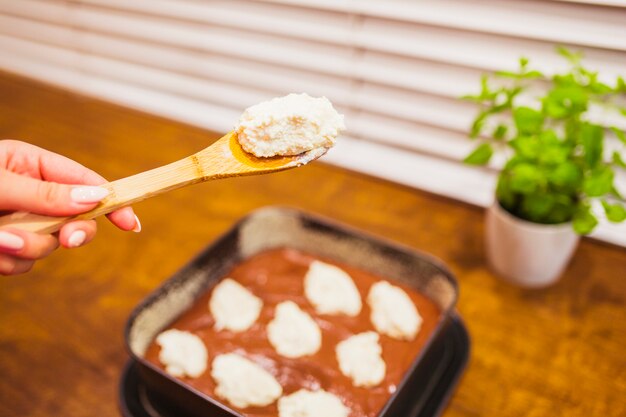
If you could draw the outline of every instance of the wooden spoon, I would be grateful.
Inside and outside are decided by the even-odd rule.
[[[271,173],[301,166],[318,158],[327,152],[327,148],[319,148],[294,156],[281,156],[265,158],[256,157],[244,151],[241,147],[234,132],[230,132],[205,149],[183,159],[167,165],[101,185],[111,193],[95,208],[79,215],[67,217],[52,217],[23,212],[18,212],[0,217],[0,227],[7,226],[28,231],[42,233],[51,233],[57,231],[69,221],[81,219],[92,219],[133,203],[188,185],[221,178]]]

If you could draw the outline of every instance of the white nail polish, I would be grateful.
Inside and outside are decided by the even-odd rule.
[[[135,214],[135,223],[136,221],[135,227],[131,230],[136,233],[137,233],[141,232],[142,228],[142,226],[137,216]]]
[[[74,248],[81,246],[85,241],[86,239],[86,234],[87,233],[82,230],[75,230],[70,236],[68,240],[69,247]]]
[[[96,186],[78,186],[72,188],[71,193],[71,200],[77,203],[88,204],[100,202],[103,199],[109,194],[108,190],[104,188]]]
[[[19,250],[23,248],[25,244],[23,238],[12,233],[0,231],[0,247],[5,249],[12,250]]]

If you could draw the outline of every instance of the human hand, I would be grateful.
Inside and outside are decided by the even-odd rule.
[[[109,193],[107,189],[96,186],[107,182],[103,177],[70,159],[27,143],[13,140],[0,140],[0,211],[4,214],[16,211],[22,211],[51,216],[72,216],[91,210]],[[39,234],[8,227],[0,227],[0,275],[9,275],[25,273],[31,269],[35,261],[50,255],[60,244],[68,249],[84,245],[94,238],[97,228],[95,220],[77,220],[65,224],[56,234]],[[141,228],[140,222],[130,207],[126,207],[106,215],[112,223],[122,230],[139,232]]]

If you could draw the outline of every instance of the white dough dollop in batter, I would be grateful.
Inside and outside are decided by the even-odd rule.
[[[379,336],[377,332],[369,331],[352,336],[336,345],[336,354],[340,369],[343,374],[352,379],[353,386],[360,387],[371,387],[380,384],[384,378],[386,371],[386,365],[382,358],[382,349],[379,343]]]
[[[250,107],[244,111],[234,129],[237,134],[239,142],[243,149],[259,157],[269,157],[279,155],[297,155],[316,148],[329,148],[333,146],[336,138],[341,131],[345,130],[343,116],[336,111],[326,97],[314,98],[302,92],[302,94],[291,94],[260,103]]]
[[[211,375],[217,384],[215,392],[218,396],[226,400],[231,404],[242,409],[253,406],[262,407],[271,404],[281,396],[283,391],[281,386],[273,375],[257,364],[242,356],[234,353],[220,354],[213,360],[212,365]]]
[[[290,358],[296,358],[314,354],[320,349],[322,340],[321,331],[319,327],[309,314],[301,310],[297,304],[291,301],[285,301],[277,305],[275,311],[275,315],[272,321],[268,324],[267,329],[268,338],[270,343],[280,355]]]
[[[335,315],[344,314],[353,317],[358,315],[362,307],[362,302],[361,297],[355,284],[350,275],[338,267],[319,261],[313,261],[310,265],[305,277],[304,283],[305,289],[305,295],[309,301],[315,308],[318,314],[324,314]]]
[[[323,390],[311,391],[302,389],[289,395],[281,397],[278,402],[278,407],[279,417],[347,417],[350,411],[337,396]]]
[[[421,327],[422,319],[417,309],[406,292],[399,287],[392,285],[385,281],[381,281],[374,284],[370,289],[367,300],[371,310],[371,321],[378,332],[399,340],[413,340]]]
[[[159,334],[156,339],[156,342],[161,348],[159,355],[159,360],[166,368],[166,372],[171,375],[177,377],[182,377],[186,376],[194,378],[198,377],[206,370],[208,358],[208,353],[205,345],[199,337],[189,332],[175,329],[170,329]]]
[[[261,299],[257,297],[236,281],[230,278],[226,278],[216,285],[212,292],[209,304],[209,309],[215,320],[215,329],[219,331],[222,330],[229,330],[235,332],[242,332],[249,329],[256,321],[260,314],[263,304]]]

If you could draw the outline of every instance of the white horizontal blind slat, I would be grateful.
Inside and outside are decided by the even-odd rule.
[[[60,13],[53,13],[44,21],[75,29],[105,34],[117,38],[139,40],[157,45],[164,45],[206,53],[213,53],[287,66],[297,66],[298,68],[330,73],[335,75],[346,76],[352,66],[351,60],[353,52],[349,47],[322,43],[309,39],[288,38],[265,33],[256,33],[218,25],[206,25],[169,18],[135,14],[127,12],[94,7],[80,3],[70,3],[69,21],[64,20]],[[1,0],[0,11],[7,15],[30,19],[28,11],[42,1],[36,0],[20,0],[31,5],[29,8],[16,6],[9,0]]]
[[[345,115],[350,135],[325,158],[328,162],[480,205],[491,203],[496,172],[506,156],[498,153],[489,168],[472,168],[459,162],[475,145],[465,134],[475,112],[473,104],[457,100],[460,95],[476,91],[481,72],[515,68],[519,55],[527,55],[536,67],[550,74],[563,68],[564,62],[553,53],[556,42],[585,51],[587,64],[609,79],[626,69],[626,9],[600,0],[584,5],[566,1],[498,0],[388,0],[133,0],[0,0],[0,68],[33,77],[79,92],[217,131],[229,130],[244,106],[277,95],[301,91],[328,96]],[[626,228],[603,223],[594,236],[626,246]],[[620,172],[616,181],[619,189],[626,191],[626,175]],[[606,152],[622,147],[613,137],[608,139]]]
[[[416,7],[408,2],[398,2],[398,7],[385,7],[385,3],[375,0],[360,1],[360,11],[369,15],[375,15],[419,23],[531,39],[599,48],[626,50],[626,44],[619,39],[626,35],[626,29],[617,15],[610,10],[602,8],[587,8],[568,5],[557,5],[546,1],[509,0],[505,2],[497,0],[443,0],[432,2],[423,2],[421,7]],[[581,31],[579,22],[584,20],[585,31]]]
[[[490,70],[512,69],[516,67],[518,59],[521,55],[531,57],[537,68],[549,74],[563,70],[567,63],[554,53],[555,43],[470,32],[461,33],[451,28],[431,27],[375,18],[366,18],[363,22],[363,27],[355,41],[359,47],[368,50],[383,51],[393,54],[441,62],[450,64]],[[612,77],[623,72],[626,56],[623,52],[610,50],[587,48],[576,48],[585,52],[587,60],[602,69],[602,76]]]
[[[107,79],[81,73],[64,66],[39,61],[20,56],[12,56],[10,62],[3,66],[5,70],[41,80],[83,94],[92,96],[131,108],[169,118],[208,129],[227,132],[232,126],[231,122],[240,114],[239,110],[227,109],[222,106],[213,106],[209,104],[149,90]],[[7,55],[0,53],[0,58],[7,59]]]
[[[594,5],[608,6],[621,7],[626,8],[626,0],[551,0],[558,2],[566,2],[583,4]]]
[[[0,33],[10,34],[20,39],[78,50],[83,52],[155,68],[222,82],[247,85],[257,89],[261,88],[277,94],[285,94],[292,91],[306,91],[318,95],[325,95],[340,103],[346,103],[351,83],[347,78],[337,78],[314,72],[297,70],[259,62],[252,62],[233,57],[201,53],[132,40],[115,38],[100,34],[39,22],[32,22],[25,19],[0,15]]]
[[[503,35],[600,48],[613,48],[622,50],[626,47],[617,35],[623,35],[626,28],[622,27],[616,32],[611,30],[620,25],[620,16],[615,14],[611,8],[599,7],[582,7],[570,4],[554,4],[548,1],[518,0],[450,0],[424,1],[398,0],[394,1],[364,0],[349,2],[320,2],[313,0],[266,0],[267,2],[288,5],[296,4],[313,8],[321,7],[332,10],[399,21]],[[585,20],[583,32],[578,21]]]
[[[301,9],[279,5],[264,4],[254,1],[240,1],[236,0],[204,2],[161,0],[134,0],[130,2],[126,0],[82,0],[83,4],[95,5],[104,9],[128,11],[165,18],[175,18],[187,21],[234,28],[242,30],[263,33],[348,45],[352,36],[352,23],[349,14],[310,9],[307,13],[306,19],[302,19]],[[260,14],[264,19],[259,19]]]

